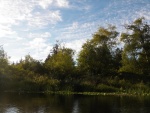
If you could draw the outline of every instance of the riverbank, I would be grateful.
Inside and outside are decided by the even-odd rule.
[[[150,96],[150,93],[143,93],[143,94],[135,92],[133,93],[118,92],[107,93],[103,92],[71,92],[63,91],[59,91],[57,92],[44,92],[42,93],[50,94],[54,94],[69,95],[95,95],[96,97],[96,95],[111,96]]]
[[[60,95],[80,95],[95,96],[150,96],[150,93],[143,93],[131,92],[133,93],[129,92],[131,93],[127,92],[129,93],[125,92],[110,92],[112,93],[104,92],[77,92],[63,91],[55,91],[57,92],[52,91],[40,92],[27,92],[21,91],[23,92],[11,91],[7,91],[3,92],[0,93],[10,93],[25,94],[44,94],[49,95],[53,94]]]

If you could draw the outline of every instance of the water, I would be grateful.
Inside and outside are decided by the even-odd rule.
[[[150,113],[150,97],[139,97],[111,96],[93,96],[73,95],[54,95],[34,94],[14,94],[7,93],[3,94],[0,94],[0,113]]]

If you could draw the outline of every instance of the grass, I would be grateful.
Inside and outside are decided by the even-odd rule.
[[[129,90],[131,91],[123,92],[112,92],[110,93],[106,92],[108,93],[102,92],[75,92],[63,91],[59,91],[53,92],[51,91],[47,92],[43,92],[47,94],[52,94],[67,95],[91,95],[95,96],[93,95],[97,96],[96,95],[111,96],[150,96],[150,93],[139,93]]]

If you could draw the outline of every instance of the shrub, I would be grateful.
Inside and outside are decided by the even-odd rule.
[[[116,92],[117,90],[117,88],[103,84],[99,84],[98,86],[97,84],[96,91],[101,92]]]

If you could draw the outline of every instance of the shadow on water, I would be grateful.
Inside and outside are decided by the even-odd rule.
[[[34,94],[24,94],[6,93],[2,93],[4,94],[0,94],[0,113],[150,113],[150,97],[128,97],[122,96],[124,97],[118,96],[93,96],[73,95],[54,95]]]

